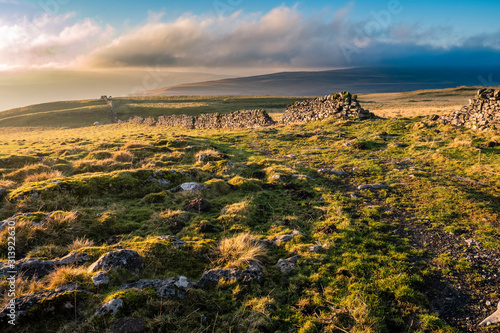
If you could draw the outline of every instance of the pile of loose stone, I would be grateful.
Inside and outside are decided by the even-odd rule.
[[[457,126],[463,126],[474,129],[486,131],[492,129],[500,129],[500,91],[491,89],[480,89],[477,93],[474,99],[469,99],[469,105],[465,106],[460,110],[456,111],[449,115],[439,117],[437,116],[433,116],[432,120],[436,120],[444,124],[449,124]]]
[[[362,108],[357,100],[357,96],[353,96],[348,92],[341,92],[336,94],[332,94],[314,99],[301,102],[297,102],[288,107],[281,120],[281,123],[286,124],[298,123],[322,120],[333,117],[344,117],[350,119],[366,119],[375,118],[374,114]]]

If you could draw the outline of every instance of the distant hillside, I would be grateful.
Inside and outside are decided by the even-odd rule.
[[[217,112],[224,113],[245,109],[264,109],[277,119],[285,110],[287,106],[297,101],[303,100],[308,97],[286,96],[224,96],[152,96],[113,98],[119,120],[127,120],[132,116],[155,117],[162,115],[183,114],[194,115]],[[412,91],[413,92],[387,93],[359,94],[357,90],[350,90],[357,95],[363,107],[382,117],[405,116],[419,116],[431,114],[444,114],[458,109],[463,105],[467,104],[469,98],[473,97],[477,88],[473,87],[456,88]],[[45,103],[33,105],[0,112],[0,127],[81,127],[90,126],[96,121],[102,124],[107,124],[111,122],[110,109],[103,101],[95,99]]]
[[[141,94],[147,96],[162,95],[254,95],[295,96],[317,96],[345,90],[359,93],[400,92],[424,89],[433,89],[452,88],[462,86],[472,86],[499,85],[492,82],[494,78],[500,78],[500,69],[468,68],[404,68],[378,67],[376,68],[359,68],[314,72],[286,72],[248,77],[234,78],[178,85],[147,91]]]

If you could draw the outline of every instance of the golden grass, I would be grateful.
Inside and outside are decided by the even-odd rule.
[[[134,158],[134,155],[131,153],[127,151],[120,151],[115,153],[114,153],[112,157],[113,159],[114,160],[118,162],[132,162]]]
[[[150,143],[142,141],[129,141],[124,144],[123,148],[128,149],[129,149],[148,148],[153,146]]]
[[[82,248],[91,247],[95,245],[94,241],[92,240],[90,240],[84,237],[80,238],[76,238],[71,244],[67,246],[68,251],[70,252],[74,252]]]
[[[62,172],[58,170],[54,170],[47,172],[43,172],[36,174],[30,175],[25,178],[25,183],[36,182],[57,178],[59,178],[63,176]]]
[[[223,238],[216,249],[217,259],[217,264],[222,267],[240,267],[246,265],[261,265],[263,260],[266,258],[268,251],[265,246],[256,242],[250,233],[243,233],[229,238]]]

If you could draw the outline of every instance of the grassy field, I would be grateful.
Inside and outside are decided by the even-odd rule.
[[[498,226],[500,205],[500,147],[483,148],[484,143],[500,140],[500,132],[485,133],[428,122],[416,105],[431,105],[430,99],[439,98],[439,108],[461,104],[474,91],[458,90],[359,96],[363,106],[372,111],[393,110],[401,103],[401,116],[363,121],[328,121],[291,126],[246,130],[186,130],[124,123],[85,127],[83,120],[24,127],[13,111],[1,121],[5,126],[0,133],[0,187],[9,191],[0,202],[0,221],[21,213],[16,219],[16,258],[57,259],[69,253],[87,253],[93,260],[81,266],[59,268],[42,278],[17,280],[18,297],[75,283],[90,293],[75,292],[46,300],[43,306],[34,308],[14,327],[1,328],[4,332],[104,332],[116,318],[111,315],[94,317],[97,307],[113,298],[121,298],[125,304],[115,317],[141,318],[151,332],[496,332],[497,326],[480,329],[476,325],[496,309],[500,276],[498,267],[500,239]],[[258,97],[116,99],[122,115],[136,107],[139,115],[154,115],[161,110],[194,114],[208,110],[226,112],[235,109],[269,108],[279,113],[287,99]],[[142,279],[157,279],[182,275],[195,282],[209,269],[231,267],[242,269],[260,262],[264,280],[250,283],[222,280],[214,288],[189,290],[184,298],[159,298],[151,289],[117,291],[117,286]],[[102,254],[121,248],[136,250],[147,262],[139,274],[112,270],[110,285],[95,287],[86,268]],[[277,245],[257,246],[240,235],[249,233],[251,238],[271,241],[296,229],[302,234]],[[198,193],[169,191],[177,185],[190,181],[204,183],[208,188]],[[96,101],[58,103],[61,113],[83,108],[101,107]],[[207,212],[187,212],[184,204],[199,197],[211,202]],[[291,274],[282,273],[275,264],[294,255],[301,255]],[[50,104],[20,110],[27,119],[51,113]],[[0,230],[0,259],[6,261],[8,232]],[[188,243],[180,248],[157,237],[172,234]],[[0,305],[8,302],[6,278],[0,285]],[[164,184],[147,180],[157,171],[163,171]],[[383,184],[382,190],[359,188],[365,184]],[[340,171],[331,174],[317,172],[321,167]],[[404,117],[407,107],[414,107],[411,117]]]

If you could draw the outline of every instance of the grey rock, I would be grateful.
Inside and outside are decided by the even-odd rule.
[[[101,317],[109,313],[111,313],[114,317],[118,312],[124,305],[124,303],[122,299],[113,299],[108,302],[100,306],[97,310],[94,316]]]
[[[235,280],[242,283],[249,283],[254,281],[259,282],[262,280],[263,276],[261,269],[256,265],[252,265],[243,270],[234,267],[222,269],[213,269],[205,272],[201,278],[196,284],[197,287],[204,289],[216,286],[221,279],[231,280]]]
[[[82,264],[90,260],[91,258],[90,256],[85,253],[71,253],[56,261],[56,265],[67,265]]]
[[[146,332],[146,328],[145,324],[141,319],[135,318],[130,318],[126,317],[115,320],[110,326],[109,329],[110,333],[142,333]]]
[[[334,170],[325,168],[324,168],[318,170],[318,173],[323,174],[332,174],[338,176],[342,176],[347,175],[347,173],[343,171]]]
[[[276,264],[282,273],[286,274],[290,274],[295,268],[296,265],[298,261],[301,257],[300,255],[297,255],[287,259],[280,259]]]
[[[178,248],[182,247],[187,245],[187,243],[174,236],[168,235],[164,236],[162,236],[158,237],[158,240],[169,240],[172,245]]]
[[[389,188],[389,185],[381,184],[365,184],[367,185],[362,185],[358,186],[358,190],[377,190]]]
[[[488,326],[492,324],[496,324],[496,323],[500,322],[500,303],[499,301],[497,308],[497,309],[495,312],[480,323],[479,326]]]
[[[181,276],[162,279],[156,279],[152,280],[144,279],[131,283],[124,284],[118,287],[118,291],[119,290],[134,288],[138,289],[151,288],[155,291],[157,296],[164,298],[170,298],[176,296],[180,298],[184,297],[186,291],[193,288],[193,283],[189,281],[187,277]]]
[[[185,183],[178,186],[170,190],[170,191],[175,192],[180,191],[195,192],[199,192],[204,190],[208,188],[207,187],[205,184],[193,182],[188,182],[190,183]]]
[[[282,175],[278,174],[272,176],[271,177],[270,175],[269,180],[276,180],[280,181],[285,179],[286,178]]]
[[[105,285],[109,284],[110,280],[109,276],[107,273],[103,272],[98,272],[92,276],[92,280],[94,284],[94,285],[98,286],[101,285]]]
[[[108,270],[120,268],[126,269],[132,272],[139,273],[141,270],[144,264],[143,258],[135,251],[127,249],[113,251],[103,255],[95,262],[88,268],[88,272],[94,272],[102,270]]]
[[[302,233],[299,231],[295,230],[291,232],[293,233],[281,235],[275,237],[274,242],[275,245],[279,245],[281,243],[286,242],[291,240],[295,237],[300,235],[304,236],[306,235]]]
[[[324,248],[321,246],[310,246],[309,248],[309,252],[318,253]]]
[[[48,300],[53,299],[68,292],[79,291],[86,293],[89,293],[84,290],[80,289],[78,285],[65,285],[53,290],[31,294],[25,296],[19,297],[12,299],[12,303],[16,305],[16,311],[17,319],[21,318],[31,309],[36,306],[39,302]],[[11,316],[12,314],[8,304],[0,309],[0,323],[4,323],[13,319]],[[54,307],[53,312],[58,311],[58,309]],[[47,307],[43,309],[47,312]]]

